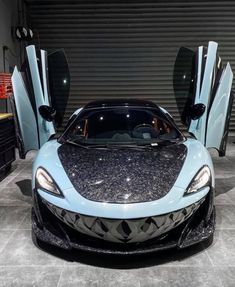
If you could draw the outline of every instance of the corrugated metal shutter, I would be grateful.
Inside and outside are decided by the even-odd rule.
[[[173,94],[172,76],[175,58],[180,47],[184,46],[194,49],[200,45],[206,45],[210,39],[219,42],[219,52],[224,62],[229,60],[235,72],[235,1],[137,1],[69,1],[44,1],[28,0],[28,9],[31,25],[38,34],[41,48],[49,50],[63,47],[68,57],[71,74],[71,91],[69,103],[66,109],[66,117],[67,119],[76,108],[85,104],[91,100],[116,97],[135,98],[145,98],[153,101],[169,110],[179,124],[179,118]],[[231,132],[235,132],[235,110],[234,108],[230,128]]]

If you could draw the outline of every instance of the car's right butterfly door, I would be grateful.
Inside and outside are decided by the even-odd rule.
[[[174,86],[176,101],[181,108],[180,112],[183,123],[187,125],[188,131],[206,147],[217,149],[221,156],[225,155],[226,145],[229,127],[229,123],[232,109],[233,99],[232,88],[233,74],[229,63],[223,68],[222,62],[217,52],[218,44],[215,42],[209,42],[208,47],[199,47],[196,52],[190,50],[185,48],[181,48],[176,58],[174,74]],[[182,94],[184,100],[182,101]]]

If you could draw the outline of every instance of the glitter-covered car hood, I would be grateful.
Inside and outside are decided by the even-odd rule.
[[[174,144],[155,148],[151,150],[141,150],[128,148],[124,149],[93,149],[85,149],[69,144],[63,144],[58,149],[58,154],[61,162],[68,177],[77,191],[82,196],[92,201],[115,203],[131,203],[153,201],[161,198],[167,194],[174,184],[180,172],[187,154],[187,147],[183,144]]]

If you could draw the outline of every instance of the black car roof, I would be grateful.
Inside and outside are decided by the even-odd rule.
[[[152,102],[150,101],[138,99],[108,99],[106,100],[98,100],[90,102],[84,107],[85,109],[92,108],[106,107],[125,106],[134,106],[147,107],[158,108],[158,106]]]

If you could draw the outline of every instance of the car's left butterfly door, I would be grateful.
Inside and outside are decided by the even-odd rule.
[[[35,46],[31,45],[26,48],[26,59],[20,72],[16,66],[15,68],[12,77],[13,92],[12,105],[16,126],[18,144],[20,157],[25,158],[26,153],[30,150],[38,150],[55,132],[55,126],[62,124],[64,113],[64,107],[66,106],[68,98],[70,84],[70,80],[68,64],[63,50],[57,51],[48,56],[46,51],[42,50],[36,51]],[[62,100],[63,105],[54,121],[49,121],[45,120],[40,112],[40,107],[45,106],[52,106],[56,109]],[[62,95],[64,99],[60,99]]]

